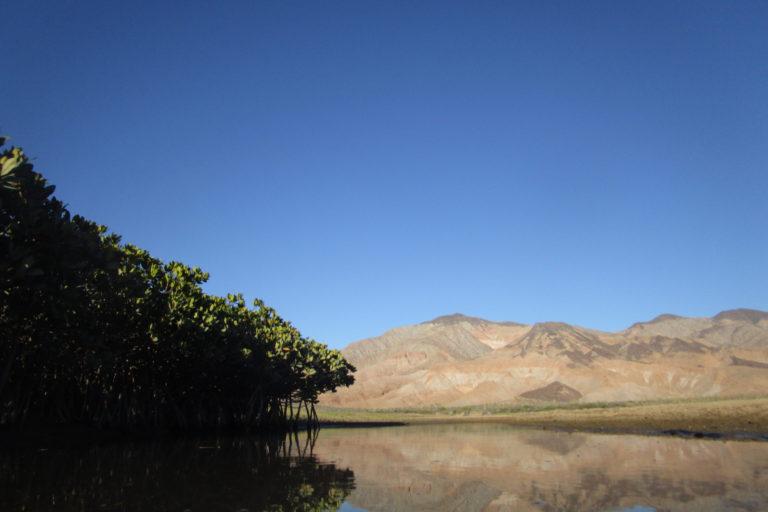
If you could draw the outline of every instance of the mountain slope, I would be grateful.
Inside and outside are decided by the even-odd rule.
[[[722,312],[711,318],[688,318],[671,315],[661,315],[648,322],[637,323],[623,332],[628,336],[650,336],[657,335],[693,339],[716,346],[742,347],[755,348],[765,347],[766,337],[768,330],[768,312],[746,309],[737,309]]]
[[[528,325],[511,322],[497,322],[456,314],[440,317],[420,324],[396,328],[381,335],[351,344],[342,352],[358,369],[355,385],[322,398],[324,403],[337,406],[375,408],[549,401],[643,400],[661,398],[765,393],[768,388],[768,313],[754,310],[739,309],[722,312],[710,318],[689,318],[665,314],[616,333],[608,333],[558,322],[546,322]]]

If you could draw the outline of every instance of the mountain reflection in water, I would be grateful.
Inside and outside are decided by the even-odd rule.
[[[349,430],[326,430],[321,433],[314,452],[319,458],[354,471],[355,489],[346,500],[351,507],[372,511],[630,511],[634,512],[675,511],[768,510],[768,442],[720,441],[626,435],[606,435],[517,429],[499,424],[465,424]]]
[[[642,512],[661,511],[768,510],[768,443],[554,432],[514,429],[497,423],[380,428],[324,429],[316,436],[301,434],[280,438],[228,437],[135,443],[114,443],[101,446],[39,449],[23,448],[0,450],[0,511],[229,511],[233,512],[278,511],[528,511],[611,511]]]

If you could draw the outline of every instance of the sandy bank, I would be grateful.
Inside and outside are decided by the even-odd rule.
[[[332,424],[363,424],[373,422],[396,422],[402,424],[422,424],[476,422],[497,422],[528,427],[636,433],[669,433],[698,436],[712,434],[717,434],[729,437],[768,438],[768,397],[758,398],[714,399],[660,403],[624,403],[558,407],[544,406],[539,410],[487,413],[477,410],[468,410],[456,415],[444,412],[379,410],[323,409],[320,413],[321,421]]]

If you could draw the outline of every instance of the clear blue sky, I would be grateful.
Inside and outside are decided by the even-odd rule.
[[[735,306],[768,309],[768,3],[761,1],[452,2],[338,1],[147,2],[6,0],[3,4],[0,130],[26,149],[72,210],[98,221],[160,257],[200,266],[212,274],[207,290],[220,294],[233,290],[264,299],[308,335],[337,347],[395,326],[454,312],[524,322],[559,320],[613,331],[663,312],[706,316]]]

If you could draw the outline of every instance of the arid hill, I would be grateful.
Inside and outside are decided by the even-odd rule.
[[[662,398],[764,394],[768,391],[768,313],[749,309],[723,311],[711,318],[689,318],[665,314],[615,333],[603,332],[558,322],[547,322],[528,325],[512,322],[496,322],[457,314],[440,317],[420,324],[392,329],[382,335],[351,344],[342,352],[358,369],[354,386],[323,397],[324,404],[346,407],[370,408],[413,407],[435,405],[456,406],[501,403],[646,400]]]

